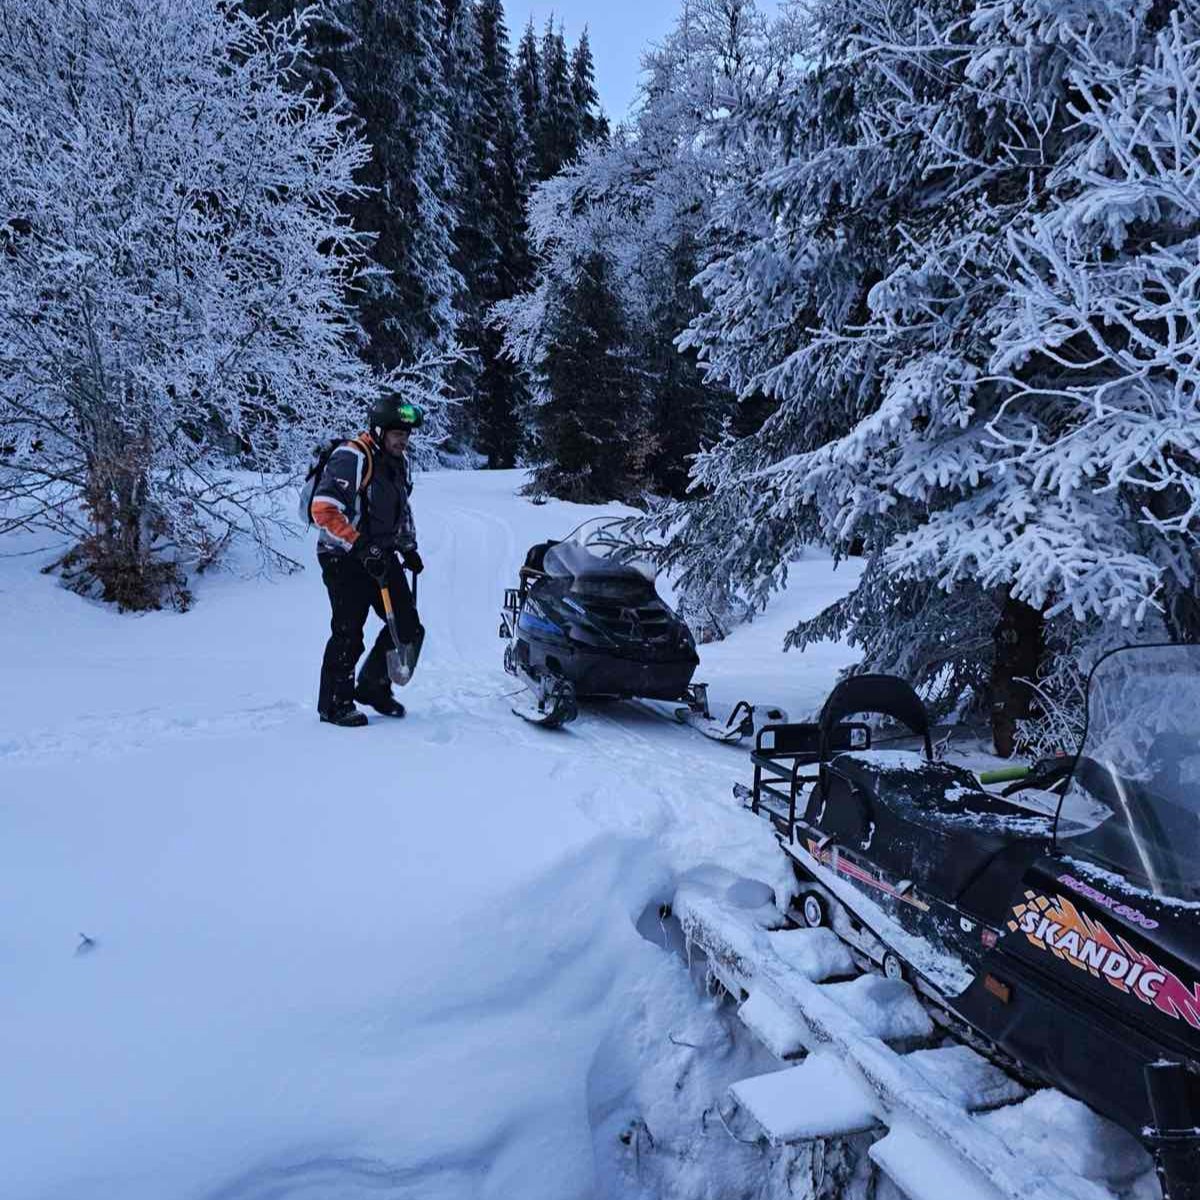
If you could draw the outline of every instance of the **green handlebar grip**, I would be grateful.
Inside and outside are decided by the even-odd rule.
[[[1019,780],[1028,776],[1032,769],[1027,766],[1015,766],[979,772],[978,777],[981,784],[999,783]]]

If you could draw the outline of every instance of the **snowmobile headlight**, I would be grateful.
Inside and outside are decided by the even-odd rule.
[[[570,597],[566,596],[562,598],[562,606],[570,611],[563,616],[569,625],[570,635],[589,645],[597,645],[608,644],[611,640],[605,630],[595,622],[588,610]]]
[[[553,618],[558,615],[547,611],[547,607],[531,597],[526,600],[524,608],[521,612],[517,622],[518,628],[531,632],[539,632],[562,636],[565,632],[562,626]]]
[[[572,623],[569,628],[569,637],[585,646],[601,649],[607,649],[611,644],[611,639],[604,631],[583,620]]]

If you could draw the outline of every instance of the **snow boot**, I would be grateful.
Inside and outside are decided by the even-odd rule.
[[[394,698],[389,691],[365,690],[359,687],[355,693],[355,700],[374,709],[380,714],[395,718],[402,718],[407,714],[404,705]]]
[[[329,723],[344,727],[361,727],[369,724],[366,715],[357,710],[353,704],[348,703],[327,713],[323,712],[319,714],[321,722]]]

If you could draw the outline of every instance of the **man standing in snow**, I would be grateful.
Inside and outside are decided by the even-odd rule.
[[[364,624],[371,608],[384,617],[381,586],[388,586],[400,641],[414,642],[420,625],[403,567],[418,574],[423,570],[409,499],[413,484],[405,454],[412,431],[423,423],[421,407],[392,398],[382,400],[370,411],[370,430],[336,448],[329,458],[315,490],[311,506],[312,518],[320,528],[318,558],[332,608],[331,632],[322,663],[318,708],[321,721],[347,727],[366,726],[368,718],[355,707],[355,699],[390,717],[403,717],[406,709],[393,697],[387,669],[387,652],[393,648],[387,625],[383,626],[355,681],[355,667],[364,647]]]

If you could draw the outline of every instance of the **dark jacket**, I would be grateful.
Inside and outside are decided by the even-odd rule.
[[[312,505],[313,520],[320,528],[318,551],[319,555],[342,555],[348,553],[360,536],[390,544],[398,551],[417,549],[416,531],[409,500],[413,485],[407,459],[391,455],[378,448],[369,434],[363,434],[341,446],[331,455],[315,490]]]

